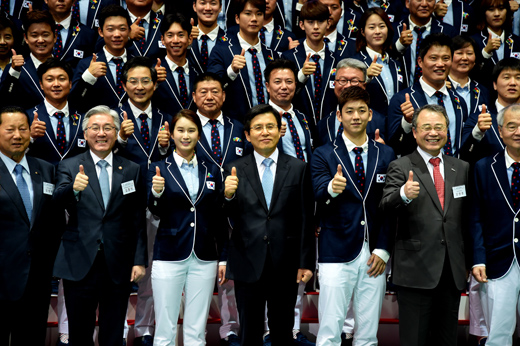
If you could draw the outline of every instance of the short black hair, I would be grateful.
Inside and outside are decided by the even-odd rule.
[[[494,66],[492,74],[492,78],[493,82],[497,82],[499,75],[503,72],[501,71],[507,70],[520,71],[520,60],[510,57],[508,57],[501,60]]]
[[[234,0],[232,4],[232,9],[233,7],[234,13],[238,16],[243,11],[247,3],[250,3],[252,7],[256,8],[261,12],[265,14],[266,10],[266,4],[265,0]]]
[[[73,76],[73,70],[69,63],[66,62],[59,59],[59,58],[52,57],[50,58],[49,58],[38,67],[37,72],[38,77],[40,82],[41,82],[44,74],[49,70],[55,68],[60,68],[64,70],[67,74],[70,81],[72,82]]]
[[[344,89],[341,94],[339,98],[339,110],[341,111],[346,103],[350,101],[355,101],[359,100],[365,102],[368,107],[370,107],[370,94],[364,89],[357,85],[355,86],[351,86]]]
[[[28,115],[25,110],[21,107],[17,106],[5,106],[0,109],[0,125],[2,122],[2,115],[6,113],[20,113],[25,115],[27,119],[28,124],[30,124],[30,120]]]
[[[174,13],[170,14],[167,14],[163,19],[161,23],[160,28],[161,35],[163,35],[169,30],[172,25],[176,23],[180,25],[184,31],[185,31],[190,35],[192,28],[192,24],[191,26],[190,22],[183,14],[179,13]]]
[[[330,17],[330,12],[328,6],[317,0],[312,0],[305,2],[300,12],[300,21],[310,20],[327,21]]]
[[[171,126],[170,124],[172,133],[175,128],[176,123],[182,118],[186,118],[196,124],[198,131],[199,136],[202,136],[202,126],[201,121],[199,117],[193,110],[187,109],[181,109],[177,114],[172,117]]]
[[[198,75],[195,80],[193,86],[193,91],[195,92],[199,83],[207,81],[215,81],[219,83],[222,89],[224,89],[224,84],[222,78],[218,75],[214,73],[210,72],[205,72],[205,73]]]
[[[291,70],[294,74],[294,77],[297,78],[298,73],[296,65],[293,61],[286,59],[275,59],[275,60],[269,63],[264,71],[264,75],[266,83],[267,82],[269,82],[270,76],[273,71],[277,69],[287,69]]]
[[[101,10],[99,17],[99,27],[102,31],[106,20],[110,17],[121,17],[125,18],[129,27],[130,28],[132,24],[128,11],[127,11],[122,7],[118,5],[114,4],[110,4]]]
[[[56,23],[49,11],[35,10],[27,13],[26,17],[23,23],[24,32],[27,33],[31,25],[36,24],[45,23],[49,25],[52,33],[55,35],[56,27]]]
[[[431,47],[436,46],[445,46],[449,48],[452,56],[453,55],[452,44],[452,40],[448,35],[441,33],[432,33],[424,38],[420,45],[419,50],[419,55],[423,60]]]
[[[157,83],[157,71],[155,70],[155,66],[151,59],[147,57],[138,56],[132,58],[126,62],[123,68],[122,75],[122,80],[125,85],[128,78],[128,73],[130,69],[138,67],[144,67],[149,68],[153,83]]]
[[[278,111],[275,110],[271,105],[265,104],[261,104],[256,106],[255,106],[248,110],[248,111],[244,117],[244,130],[248,133],[250,133],[250,126],[252,121],[256,116],[267,113],[272,113],[275,118],[277,122],[278,128],[279,130],[281,127],[281,117]]]

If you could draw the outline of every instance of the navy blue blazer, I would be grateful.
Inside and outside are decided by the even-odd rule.
[[[15,3],[12,17],[18,20],[21,20],[25,18],[29,9],[27,4],[25,0],[11,0],[8,2],[10,2],[14,1]],[[44,5],[44,1],[42,0],[31,0],[33,9],[36,10],[40,10],[42,9]]]
[[[97,27],[99,27],[99,21],[98,23],[99,16],[103,8],[111,4],[120,5],[120,1],[116,0],[97,0],[96,3],[92,3],[92,1],[89,1],[87,18],[87,22],[83,24],[88,27],[97,31]]]
[[[145,218],[146,199],[145,190],[145,182],[142,180],[139,165],[117,155],[113,155],[113,169],[111,193],[107,208],[105,209],[95,166],[90,151],[65,160],[59,164],[56,188],[53,197],[56,209],[66,210],[69,217],[55,263],[54,270],[54,275],[67,280],[76,281],[82,280],[90,270],[98,253],[99,246],[103,244],[106,263],[110,277],[114,283],[118,285],[128,283],[133,265],[147,265],[147,242]],[[79,165],[83,165],[85,174],[89,177],[89,183],[85,190],[75,196],[73,189],[74,180],[79,171]],[[122,184],[129,183],[134,187],[135,191],[123,194]]]
[[[360,192],[355,181],[355,175],[348,151],[342,138],[338,137],[334,141],[316,149],[311,164],[312,181],[316,200],[321,230],[318,239],[318,245],[319,263],[338,263],[349,262],[357,258],[363,246],[365,239],[369,239],[370,251],[376,248],[390,251],[391,231],[393,223],[386,218],[378,207],[382,197],[388,164],[397,158],[392,149],[373,140],[368,140],[368,159],[364,192]],[[345,190],[333,199],[328,192],[328,186],[336,173],[338,165],[342,166],[343,175],[348,180]]]
[[[356,52],[356,37],[347,37],[342,34],[337,32],[335,49],[334,52],[337,62],[345,58],[352,57]]]
[[[220,171],[215,165],[207,164],[197,156],[198,162],[199,189],[196,201],[192,201],[187,187],[181,172],[172,154],[163,161],[153,163],[148,172],[148,183],[147,187],[149,199],[148,204],[149,210],[161,220],[158,228],[154,246],[153,260],[180,261],[187,259],[193,250],[198,258],[205,261],[220,260],[225,261],[227,256],[224,250],[228,231],[226,218],[219,207],[223,202],[223,185]],[[152,180],[156,173],[156,167],[160,167],[161,175],[165,180],[165,190],[159,199],[152,194]]]
[[[320,120],[318,124],[318,135],[316,147],[324,145],[328,143],[333,143],[337,136],[337,131],[335,127],[336,115],[336,111],[332,111],[328,116]],[[387,117],[373,110],[372,119],[367,125],[366,131],[369,138],[374,140],[375,136],[375,132],[378,128],[380,132],[380,137],[384,140],[386,140]]]
[[[404,2],[400,0],[384,0],[381,7],[387,14],[391,23],[398,22],[400,21],[403,15],[409,15],[409,10],[404,6]],[[367,2],[363,1],[355,4],[353,0],[345,0],[345,7],[351,9],[349,10],[353,12],[358,13],[358,18],[355,24],[357,25],[362,15],[368,8]]]
[[[158,134],[160,129],[167,120],[170,125],[172,116],[152,106],[152,126],[150,129],[150,152],[146,151],[136,118],[140,114],[133,114],[128,101],[126,101],[118,110],[121,123],[124,119],[123,111],[127,112],[128,119],[131,119],[134,125],[134,133],[128,138],[126,146],[117,145],[118,150],[117,153],[123,157],[140,165],[143,178],[145,178],[151,163],[162,160],[169,154],[168,152],[164,155],[160,154],[159,149]]]
[[[11,76],[9,72],[11,64],[7,65],[1,77],[0,84],[0,93],[2,96],[0,99],[0,105],[4,106],[11,105],[19,106],[25,109],[29,109],[43,102],[44,98],[43,90],[41,89],[37,72],[31,57],[28,55],[24,57],[25,62],[21,69],[21,73],[18,79]]]
[[[407,47],[403,54],[400,55],[401,65],[403,69],[404,77],[408,80],[406,85],[411,85],[415,82],[413,80],[409,80],[411,71],[410,70],[412,60],[416,58],[411,56],[411,49]],[[443,33],[451,37],[457,36],[458,34],[456,30],[450,25],[444,23],[436,19],[432,18],[431,30],[430,33]],[[400,36],[401,32],[403,28],[403,23],[406,23],[408,30],[409,28],[409,15],[407,17],[396,23],[394,23],[394,46]]]
[[[153,102],[156,107],[171,114],[176,114],[185,107],[182,106],[180,99],[180,94],[174,78],[173,74],[164,56],[161,61],[161,66],[166,67],[167,77],[165,81],[158,84],[153,96]],[[190,62],[188,62],[190,72],[189,75],[189,79],[185,74],[186,82],[190,84],[188,89],[192,91],[187,93],[188,100],[188,109],[194,110],[196,105],[193,102],[192,93],[194,90],[194,82],[201,72]]]
[[[289,37],[294,40],[297,40],[296,36],[290,31],[284,28],[284,26],[275,24],[272,37],[271,44],[267,47],[277,52],[280,56],[284,52],[289,49]],[[237,25],[232,26],[234,27],[228,28],[227,33],[229,35],[236,35],[239,31],[239,26]]]
[[[356,39],[358,28],[359,22],[363,13],[358,9],[353,6],[348,6],[345,2],[344,7],[344,12],[342,18],[339,20],[343,20],[343,30],[341,34],[348,38]]]
[[[478,161],[474,170],[474,183],[470,221],[470,230],[473,241],[473,264],[485,264],[488,279],[499,279],[507,273],[515,258],[519,262],[520,244],[516,241],[520,236],[520,229],[518,229],[518,210],[515,210],[511,193],[511,186],[508,179],[504,154],[504,150]]]
[[[384,83],[381,74],[370,81],[366,86],[366,90],[369,92],[371,100],[371,108],[381,113],[386,116],[388,112],[388,105],[390,101],[387,92],[388,88]],[[405,88],[407,79],[402,73],[400,62],[390,57],[388,62],[393,81],[393,91],[394,95]],[[366,47],[352,57],[363,62],[367,68],[372,64],[374,57],[370,57],[367,52]]]
[[[301,112],[295,109],[294,110],[299,122],[303,129],[305,138],[307,158],[307,162],[310,162],[314,146],[309,126],[309,122],[306,116]],[[277,146],[280,152],[284,152],[282,140],[280,139]],[[288,128],[285,136],[291,136]]]
[[[141,52],[136,41],[130,40],[127,45],[127,50],[131,56],[145,56],[154,59],[161,58],[166,55],[166,49],[162,43],[161,38],[160,25],[163,19],[157,16],[155,12],[151,10],[150,17],[149,29],[144,49]]]
[[[313,91],[314,87],[310,75],[300,92],[295,95],[293,102],[295,108],[308,116],[311,130],[314,134],[317,127],[317,122],[336,108],[337,103],[337,99],[334,92],[335,67],[337,63],[337,59],[334,53],[329,51],[325,45],[325,59],[323,68],[322,79],[323,82],[321,86],[322,92],[322,98],[320,104],[320,116],[317,120],[313,105],[314,92]],[[302,41],[298,47],[283,53],[283,57],[296,63],[298,70],[301,70],[307,57]]]
[[[189,61],[190,66],[192,65],[197,67],[198,70],[202,72],[206,72],[207,69],[207,65],[205,69],[202,61],[202,57],[199,48],[198,40],[197,38],[192,41],[191,47],[188,51],[187,58]],[[217,40],[221,37],[225,36],[226,33],[223,29],[219,27],[217,38]],[[208,64],[209,62],[209,55],[211,55],[211,51],[208,51]]]
[[[214,155],[211,149],[211,144],[202,133],[196,147],[197,157],[209,164],[212,163],[217,166],[219,171],[223,179],[223,166],[245,155],[246,140],[242,123],[237,120],[224,116],[224,139],[221,138],[221,145],[222,165],[218,164]]]
[[[117,88],[112,73],[107,66],[107,70],[106,75],[97,79],[96,83],[93,86],[82,79],[83,74],[89,67],[93,56],[88,56],[80,61],[76,67],[73,79],[71,92],[69,98],[83,113],[98,105],[105,105],[113,109],[119,107],[126,96],[126,92],[124,90],[120,97],[117,92]],[[102,49],[96,54],[98,62],[103,62],[108,65],[107,60],[104,50]]]
[[[33,189],[33,208],[30,222],[20,194],[13,178],[4,163],[0,158],[0,222],[0,279],[4,284],[0,286],[0,301],[16,301],[22,298],[30,276],[31,280],[36,280],[43,285],[41,289],[45,290],[52,276],[52,269],[59,241],[62,225],[64,225],[63,214],[59,212],[52,201],[52,191],[48,194],[44,192],[44,184],[55,184],[55,168],[51,164],[37,158],[27,157]]]
[[[452,26],[456,32],[456,35],[467,35],[474,32],[476,18],[474,18],[473,11],[472,7],[464,0],[457,0],[453,1],[452,0],[453,18],[454,22]]]
[[[470,85],[471,103],[470,105],[466,104],[468,108],[468,114],[470,115],[476,112],[480,113],[482,104],[484,104],[489,107],[495,107],[489,103],[489,93],[487,88],[483,85],[474,80],[471,80]],[[451,81],[450,77],[447,79]]]
[[[76,20],[72,20],[68,32],[67,40],[63,45],[63,53],[59,59],[62,61],[68,62],[74,69],[82,58],[91,57],[95,50],[94,49],[98,35],[97,31],[75,21]]]
[[[57,150],[56,135],[52,127],[49,115],[43,101],[41,104],[27,111],[31,125],[34,119],[34,111],[38,112],[38,120],[46,122],[46,132],[44,136],[36,139],[30,144],[27,155],[39,158],[57,166],[61,160],[80,154],[87,150],[87,144],[84,138],[82,127],[83,115],[75,111],[69,107],[69,115],[70,119],[69,128],[69,139],[68,146],[63,155]]]
[[[416,82],[413,86],[401,91],[391,99],[388,111],[388,128],[387,132],[389,140],[389,145],[392,146],[395,152],[403,156],[412,153],[417,147],[415,139],[412,132],[408,133],[404,133],[401,124],[403,114],[400,107],[405,101],[405,95],[407,92],[410,96],[410,100],[414,108],[417,109],[427,104],[426,97],[419,82]],[[457,139],[456,143],[452,142],[454,157],[458,157],[462,142],[462,132],[465,122],[468,117],[467,107],[465,101],[455,92],[451,89],[448,90],[454,110],[455,110]]]
[[[217,74],[224,79],[226,95],[226,100],[222,109],[225,114],[234,119],[242,121],[244,115],[253,105],[251,88],[256,86],[254,81],[250,81],[246,66],[241,70],[235,80],[231,81],[226,73],[229,66],[230,66],[235,55],[240,55],[242,50],[236,35],[229,35],[220,37],[209,58],[208,72],[212,72]],[[262,44],[262,53],[266,66],[279,56],[273,50]]]

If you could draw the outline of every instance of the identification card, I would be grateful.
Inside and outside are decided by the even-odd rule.
[[[134,183],[134,181],[128,181],[121,184],[123,195],[128,195],[126,194],[132,193],[136,191]]]
[[[52,195],[54,191],[55,187],[55,185],[50,183],[44,182],[43,183],[43,193],[47,195]]]
[[[376,183],[385,183],[386,179],[386,174],[377,174],[376,177]]]
[[[461,185],[459,186],[455,186],[451,189],[453,189],[453,193],[455,199],[456,198],[466,197],[466,192],[465,185]]]

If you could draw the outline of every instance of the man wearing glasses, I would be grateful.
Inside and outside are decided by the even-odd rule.
[[[334,84],[334,93],[338,101],[343,90],[351,86],[358,86],[366,90],[367,73],[367,69],[365,65],[357,59],[347,58],[340,61],[337,66]],[[336,115],[339,110],[339,104],[337,109],[332,111],[318,123],[318,131],[317,146],[323,145],[334,141],[337,135],[343,133],[343,128]],[[372,120],[368,122],[366,130],[368,136],[372,139],[384,139],[386,131],[386,116],[372,110]]]
[[[116,141],[120,123],[118,114],[105,106],[98,106],[87,112],[82,125],[89,151],[65,160],[59,164],[56,189],[53,197],[59,208],[65,209],[69,218],[63,234],[53,274],[63,279],[65,299],[69,321],[70,344],[79,345],[91,345],[96,319],[96,310],[99,304],[99,345],[121,345],[131,281],[137,282],[144,276],[147,262],[146,245],[146,232],[144,216],[146,197],[139,165],[112,153]]]
[[[398,288],[400,342],[402,346],[418,346],[427,345],[430,339],[435,339],[437,344],[456,346],[460,293],[466,286],[466,271],[464,251],[464,240],[468,224],[468,180],[469,164],[441,152],[446,143],[450,122],[444,107],[428,104],[416,110],[411,120],[413,135],[417,143],[416,150],[411,154],[394,161],[389,166],[381,206],[386,214],[394,214],[397,218],[397,226],[392,272],[393,282]]]

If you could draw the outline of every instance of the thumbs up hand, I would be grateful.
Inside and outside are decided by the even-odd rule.
[[[157,82],[160,83],[166,81],[167,75],[167,71],[165,67],[163,66],[161,66],[161,61],[158,57],[157,59],[157,63],[155,67],[155,69],[157,73]]]
[[[482,105],[482,110],[478,117],[478,124],[477,124],[480,131],[484,133],[491,128],[492,120],[491,115],[487,111],[486,105]]]
[[[380,130],[378,129],[376,129],[374,135],[375,138],[373,139],[377,142],[382,144],[386,144],[384,140],[380,137]]]
[[[133,134],[134,130],[134,124],[130,118],[129,120],[126,111],[123,111],[123,115],[124,119],[122,123],[121,122],[121,127],[119,132],[119,136],[125,141]]]
[[[294,40],[290,37],[288,37],[289,45],[288,44],[288,49],[290,50],[296,47],[300,44],[298,40]]]
[[[448,9],[448,5],[444,3],[444,0],[441,0],[435,4],[435,6],[434,10],[435,16],[442,18],[447,14]]]
[[[414,108],[410,100],[410,97],[408,93],[406,93],[405,96],[405,102],[401,104],[401,110],[405,119],[408,123],[411,123],[414,112]]]
[[[38,119],[38,114],[35,110],[34,113],[34,119],[30,127],[31,137],[32,138],[34,139],[39,138],[44,136],[46,131],[46,124],[45,122]]]
[[[419,182],[413,180],[413,171],[410,170],[409,173],[408,181],[405,183],[404,188],[404,192],[406,197],[411,200],[417,198],[419,194],[420,189]]]
[[[76,176],[73,186],[73,190],[79,192],[81,192],[85,190],[88,185],[88,181],[89,179],[87,175],[86,174],[85,176],[83,164],[79,166],[79,171]]]
[[[343,175],[342,171],[342,167],[339,163],[337,167],[337,172],[334,177],[332,181],[332,189],[333,193],[339,194],[343,192],[345,190],[346,186],[346,179]]]
[[[170,137],[169,125],[167,121],[163,124],[165,125],[161,127],[158,134],[158,141],[160,146],[166,148],[164,147],[168,147],[169,143]]]
[[[195,22],[193,18],[190,19],[190,23],[192,27],[192,29],[190,35],[191,40],[198,39],[200,32],[199,28],[195,24]]]
[[[401,32],[399,40],[401,44],[405,46],[409,46],[413,41],[413,36],[412,31],[407,29],[407,27],[406,23],[403,23],[403,28]]]
[[[130,39],[134,40],[135,41],[140,40],[145,37],[145,28],[138,25],[140,23],[142,18],[137,16],[136,20],[131,26],[129,34]]]
[[[488,40],[486,46],[484,47],[484,51],[489,54],[492,54],[494,50],[498,50],[500,48],[501,44],[501,39],[499,38],[493,38],[491,34],[492,33],[489,33]]]
[[[231,67],[234,73],[237,74],[239,73],[241,69],[243,69],[246,65],[245,51],[243,48],[240,55],[235,55],[232,62]]]
[[[367,74],[371,79],[380,75],[382,71],[383,65],[377,63],[377,60],[378,56],[376,55],[374,55],[373,61],[367,70]]]
[[[309,53],[307,56],[307,57],[302,68],[302,73],[307,76],[312,75],[316,70],[316,64],[314,61],[310,61],[311,54]]]
[[[96,54],[93,54],[93,57],[90,63],[88,70],[94,77],[98,78],[106,75],[107,70],[106,63],[104,62],[97,62],[97,58]]]
[[[237,172],[235,167],[232,167],[231,174],[232,175],[227,176],[224,183],[225,187],[224,192],[226,198],[231,199],[234,195],[238,187],[238,183],[239,181],[237,176]]]
[[[156,174],[152,179],[152,188],[155,192],[159,194],[163,192],[165,184],[165,180],[164,177],[161,176],[160,169],[157,165],[156,168]]]
[[[16,71],[20,72],[22,67],[24,64],[24,59],[23,55],[18,55],[14,49],[11,49],[12,54],[12,58],[11,67]]]

